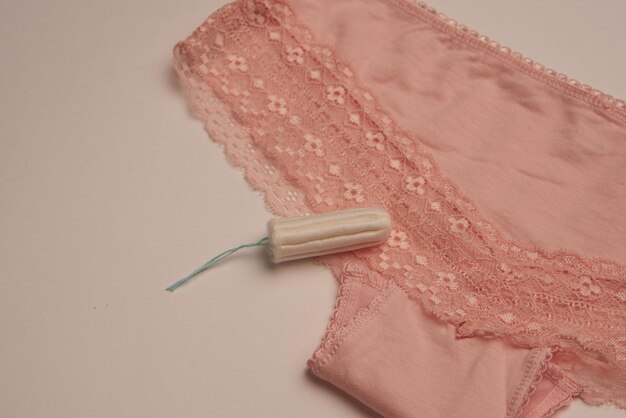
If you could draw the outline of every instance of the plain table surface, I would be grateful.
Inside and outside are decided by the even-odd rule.
[[[223,2],[210,0],[0,1],[0,401],[1,417],[352,417],[375,416],[368,409],[307,373],[305,363],[323,337],[338,287],[330,273],[307,260],[271,267],[258,249],[238,254],[171,295],[164,288],[221,250],[262,237],[269,217],[257,193],[251,192],[238,171],[228,165],[218,146],[208,139],[199,121],[191,117],[172,68],[171,49]],[[430,4],[455,19],[548,66],[616,96],[626,97],[625,4],[622,0],[587,1],[433,0]],[[556,415],[560,418],[623,417],[625,412],[609,407],[590,407],[578,401]]]

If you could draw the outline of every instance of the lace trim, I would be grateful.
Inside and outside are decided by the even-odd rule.
[[[342,276],[339,288],[339,292],[326,330],[318,347],[314,352],[310,360],[308,360],[307,365],[310,369],[314,370],[319,373],[320,367],[327,364],[329,360],[334,354],[337,348],[338,347],[332,344],[333,334],[339,326],[338,316],[345,310],[345,307],[348,289],[348,284]]]
[[[507,411],[507,417],[519,417],[524,410],[536,388],[536,385],[540,382],[544,375],[552,358],[552,352],[548,350],[535,349],[529,353],[529,357],[527,361],[523,377],[514,394]]]
[[[411,0],[384,0],[399,7],[440,31],[451,35],[472,47],[496,57],[526,74],[568,95],[576,98],[616,118],[621,121],[626,122],[626,101],[612,96],[547,67],[483,35],[452,19],[421,1]]]
[[[326,332],[320,344],[310,359],[307,363],[308,367],[314,371],[318,375],[323,373],[323,369],[334,355],[339,347],[357,331],[365,326],[374,318],[379,315],[381,311],[393,295],[400,290],[393,282],[386,282],[380,292],[367,305],[360,309],[354,317],[347,322],[343,323],[339,322],[338,318],[351,302],[347,300],[347,290],[351,280],[355,280],[351,275],[350,271],[346,270],[347,276],[342,278],[339,294]],[[360,278],[356,277],[356,282],[360,284]]]
[[[207,122],[209,133],[225,146],[232,163],[245,167],[246,177],[255,189],[264,191],[267,208],[279,215],[305,214],[365,205],[386,207],[394,219],[394,231],[386,245],[353,253],[385,278],[395,282],[439,318],[455,325],[459,336],[485,335],[507,336],[516,344],[528,347],[557,346],[610,366],[614,376],[608,378],[603,367],[594,374],[592,362],[582,368],[592,368],[576,376],[588,392],[587,400],[626,405],[626,310],[626,269],[610,260],[587,259],[570,252],[525,248],[505,239],[477,210],[474,204],[443,176],[437,165],[412,135],[401,130],[361,85],[349,66],[339,60],[331,49],[318,43],[309,29],[299,23],[285,1],[244,0],[220,9],[175,50],[177,67],[201,117]],[[324,257],[322,262],[336,270],[342,257]]]

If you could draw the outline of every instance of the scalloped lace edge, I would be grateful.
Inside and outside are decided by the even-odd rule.
[[[307,362],[307,366],[317,374],[321,373],[322,368],[326,366],[341,346],[352,335],[365,326],[378,315],[396,291],[403,291],[392,281],[388,282],[380,288],[380,292],[366,305],[354,313],[352,317],[347,320],[343,317],[354,302],[348,293],[354,285],[362,286],[362,284],[350,274],[348,263],[341,274],[339,290],[332,313],[321,341],[311,357]],[[538,384],[545,378],[553,356],[554,349],[534,349],[529,351],[528,358],[524,367],[524,373],[517,386],[516,390],[507,407],[507,418],[515,418],[521,416],[535,391]],[[550,416],[558,410],[571,402],[573,396],[580,393],[581,388],[572,382],[574,386],[567,391],[567,397],[552,405],[545,417]]]
[[[214,125],[227,125],[229,129],[239,130],[239,135],[248,136],[246,129],[233,120],[227,107],[212,93],[208,92],[212,89],[207,86],[202,87],[203,82],[197,80],[185,66],[184,59],[178,56],[175,48],[175,58],[177,71],[185,83],[185,90],[200,119],[204,120],[207,132],[211,138],[222,146],[229,162],[242,170],[247,181],[253,189],[260,192],[269,211],[279,216],[300,214],[304,215],[312,213],[303,201],[293,197],[287,205],[274,194],[277,189],[292,194],[298,194],[290,183],[274,171],[271,187],[267,182],[260,179],[263,175],[259,176],[259,165],[267,168],[272,165],[258,152],[254,156],[254,162],[241,157],[242,150],[232,150],[229,146],[229,134],[214,131]],[[320,258],[318,263],[331,269],[336,275],[341,267],[340,259],[333,257]],[[576,254],[566,250],[547,251],[536,248],[548,258],[561,255],[577,258]],[[586,402],[595,404],[608,403],[624,408],[624,404],[619,400],[606,398],[599,402],[595,399],[581,396]],[[214,115],[201,112],[202,100],[198,97],[199,91],[204,93],[203,101],[212,101]],[[624,266],[611,260],[599,258],[587,258],[588,262],[607,263],[623,271]],[[423,304],[429,311],[445,322],[451,322],[446,318],[442,318],[431,306]],[[451,184],[455,191],[472,206],[472,202]],[[253,147],[242,151],[246,152],[255,153]],[[412,289],[404,288],[402,283],[395,283],[408,292]],[[388,0],[397,2],[401,1],[407,4],[407,0]],[[290,205],[290,209],[286,211],[280,210]],[[501,239],[503,243],[509,244],[509,240]]]
[[[547,67],[528,57],[507,47],[472,29],[460,23],[422,1],[412,0],[384,0],[399,7],[440,31],[450,34],[467,45],[487,53],[510,65],[512,65],[531,77],[540,81],[570,96],[578,99],[614,117],[622,122],[626,122],[626,101],[608,94],[587,84],[581,82],[555,70]]]
[[[356,283],[359,287],[364,285],[357,280],[353,280],[348,271],[346,275],[342,275],[338,293],[337,299],[325,332],[320,343],[309,360],[307,361],[307,365],[310,369],[319,374],[322,368],[328,363],[342,344],[352,335],[357,331],[367,325],[371,320],[377,316],[388,302],[392,295],[403,291],[392,281],[386,282],[377,295],[363,307],[358,310],[353,316],[343,323],[339,323],[339,317],[349,308],[349,304],[354,301],[348,300],[349,295],[347,295],[348,289]],[[349,262],[346,267],[350,266]]]

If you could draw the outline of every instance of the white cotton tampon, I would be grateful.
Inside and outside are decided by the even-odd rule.
[[[390,235],[391,223],[391,218],[385,210],[378,208],[358,208],[315,215],[274,219],[268,222],[268,236],[263,238],[256,242],[241,245],[227,250],[217,255],[185,277],[166,288],[171,293],[197,275],[243,248],[266,246],[269,250],[270,257],[275,263],[359,249],[380,244],[386,241]]]
[[[359,208],[308,216],[273,219],[268,223],[268,245],[271,258],[275,263],[359,249],[380,244],[387,240],[390,234],[391,224],[391,218],[385,210],[378,208]]]

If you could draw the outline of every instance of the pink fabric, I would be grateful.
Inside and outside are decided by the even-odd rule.
[[[478,338],[456,340],[454,327],[433,319],[400,288],[361,266],[349,263],[343,273],[340,300],[327,336],[308,364],[318,376],[335,384],[384,416],[397,417],[517,417],[527,403],[551,356],[550,349],[527,349],[515,347],[501,340],[491,341]],[[558,390],[550,397],[540,393],[537,398],[554,407],[568,402],[577,387],[564,391]],[[544,379],[545,391],[549,392],[558,387]],[[544,416],[539,413],[530,412],[527,416]],[[369,302],[362,306],[364,293]]]
[[[294,1],[293,6],[281,1],[245,0],[218,11],[175,50],[177,66],[194,105],[212,137],[224,145],[230,160],[244,168],[249,182],[264,193],[269,208],[278,215],[307,214],[357,206],[383,206],[393,215],[394,231],[386,246],[322,259],[338,276],[345,276],[345,266],[358,265],[378,286],[346,285],[340,299],[350,301],[337,311],[326,338],[310,363],[314,371],[381,412],[393,416],[430,416],[469,410],[476,416],[546,416],[578,393],[589,403],[610,402],[626,407],[626,286],[624,265],[626,189],[619,168],[626,164],[626,113],[624,103],[557,76],[424,9],[401,0]],[[378,308],[371,309],[385,289],[402,289]],[[458,393],[467,387],[466,396],[450,402],[451,393]],[[498,336],[506,340],[486,340],[482,336]],[[368,322],[359,322],[367,312]]]
[[[298,14],[323,42],[334,47],[351,65],[362,81],[402,127],[418,135],[422,146],[435,157],[438,164],[507,236],[524,244],[550,249],[568,248],[589,256],[604,257],[626,262],[626,175],[626,119],[624,107],[611,106],[609,114],[603,105],[593,106],[548,84],[552,83],[528,74],[506,60],[467,45],[456,36],[434,29],[427,13],[404,0],[292,0]]]

